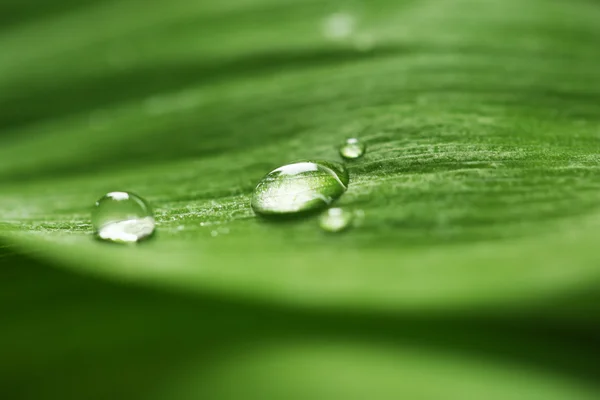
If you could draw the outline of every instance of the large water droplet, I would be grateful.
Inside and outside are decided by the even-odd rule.
[[[366,146],[363,142],[356,138],[348,138],[342,145],[339,150],[342,157],[346,159],[355,159],[359,158],[364,155],[366,150]]]
[[[252,199],[252,207],[255,212],[265,215],[290,214],[315,210],[325,207],[341,196],[347,189],[349,181],[348,172],[344,166],[338,163],[325,161],[306,161],[282,166],[269,173],[259,182],[254,191]]]
[[[341,208],[330,208],[321,215],[319,219],[319,224],[322,229],[328,232],[339,232],[344,230],[349,227],[354,217],[352,213]]]
[[[154,232],[155,226],[155,222],[152,211],[148,203],[140,197],[134,194],[126,192],[112,192],[107,194],[97,201],[92,213],[92,225],[96,236],[103,240],[122,243],[130,243],[137,242],[148,237]]]

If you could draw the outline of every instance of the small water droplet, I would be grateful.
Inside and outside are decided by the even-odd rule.
[[[150,236],[155,231],[155,222],[152,211],[148,203],[140,197],[134,194],[126,192],[112,192],[107,194],[97,201],[92,213],[92,225],[95,235],[100,239],[113,242],[128,243],[137,242]]]
[[[341,208],[330,208],[321,215],[319,219],[319,224],[322,229],[328,232],[339,232],[344,230],[349,227],[354,217],[352,213],[345,210]]]
[[[356,18],[351,14],[344,12],[338,12],[328,16],[324,21],[323,26],[323,33],[326,38],[333,40],[340,40],[348,38],[354,33],[356,26]]]
[[[324,161],[304,161],[283,166],[272,171],[261,180],[254,190],[251,205],[255,212],[265,215],[290,214],[315,210],[325,207],[341,196],[348,189],[349,177],[347,169],[339,163]]]
[[[359,158],[364,155],[366,149],[366,145],[357,138],[348,138],[342,145],[339,150],[341,156],[346,159],[355,159]]]

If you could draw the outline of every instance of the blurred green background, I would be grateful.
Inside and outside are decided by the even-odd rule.
[[[236,399],[241,398],[334,399],[596,399],[600,397],[597,348],[600,331],[599,179],[600,91],[600,3],[592,0],[403,0],[341,1],[293,0],[155,1],[129,0],[1,0],[0,19],[0,399]],[[249,207],[251,191],[262,176],[279,165],[302,159],[338,159],[337,146],[351,135],[361,137],[368,145],[368,155],[349,164],[352,183],[338,205],[366,213],[361,225],[338,236],[322,232],[313,218],[277,223],[256,218]],[[104,192],[130,189],[148,199],[156,210],[159,233],[151,240],[134,247],[105,245],[91,239],[90,207]]]

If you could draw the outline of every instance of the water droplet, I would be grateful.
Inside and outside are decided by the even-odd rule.
[[[97,201],[92,213],[92,226],[97,237],[103,240],[124,243],[131,243],[136,242],[148,237],[154,232],[155,226],[155,221],[150,207],[146,201],[134,194],[126,192],[112,192],[107,194]]]
[[[259,182],[254,191],[252,199],[252,207],[256,213],[267,215],[290,214],[315,210],[325,207],[341,196],[347,189],[349,178],[348,172],[344,166],[338,163],[325,161],[305,161],[282,166],[269,173]]]
[[[340,40],[348,38],[354,33],[356,25],[356,18],[351,14],[344,12],[339,12],[330,15],[325,20],[323,24],[323,33],[326,38],[333,40]]]
[[[321,215],[319,219],[319,224],[322,229],[328,232],[339,232],[344,230],[349,227],[354,217],[352,213],[345,210],[341,208],[330,208]]]
[[[359,158],[364,155],[366,149],[366,145],[357,138],[348,138],[340,148],[340,154],[343,158],[348,159],[355,159]]]

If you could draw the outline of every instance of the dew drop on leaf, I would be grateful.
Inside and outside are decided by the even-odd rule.
[[[304,161],[282,166],[272,171],[262,178],[254,190],[252,200],[252,207],[257,214],[268,215],[291,214],[316,210],[326,207],[343,194],[347,189],[349,181],[348,171],[344,166],[338,163],[326,161]]]
[[[328,16],[323,23],[323,33],[326,38],[332,40],[342,40],[348,38],[354,33],[356,26],[356,19],[354,15],[346,12],[338,12]]]
[[[339,151],[341,156],[345,159],[355,159],[359,158],[364,155],[366,149],[366,145],[357,138],[349,138],[341,145]]]
[[[155,231],[155,222],[151,208],[145,200],[134,194],[126,192],[112,192],[107,194],[97,201],[92,212],[92,225],[94,230],[94,234],[100,239],[112,242],[125,243],[134,243],[149,237]]]
[[[347,229],[350,225],[354,217],[352,213],[341,208],[330,208],[321,215],[319,219],[319,224],[321,228],[325,231],[330,232],[339,232]]]

